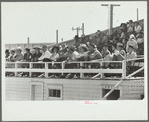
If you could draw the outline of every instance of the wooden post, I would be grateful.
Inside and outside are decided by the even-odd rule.
[[[28,36],[28,40],[27,43],[29,49],[29,38]]]
[[[56,30],[56,44],[58,44],[58,30]]]
[[[80,73],[80,78],[84,78],[84,74],[82,73]],[[80,62],[80,66],[81,68],[79,69],[82,69],[83,64],[84,63]]]
[[[122,78],[125,79],[126,77],[126,60],[123,60],[122,65],[123,73],[122,74]]]
[[[84,37],[85,36],[84,33],[84,23],[82,23],[82,36]]]
[[[29,68],[32,69],[33,67],[33,63],[29,63]],[[31,77],[32,76],[32,72],[29,72],[29,76]]]
[[[137,22],[139,18],[138,17],[138,7],[137,10]]]
[[[102,70],[103,64],[102,60],[100,63],[101,67]],[[104,73],[101,73],[101,78],[104,78]]]
[[[48,63],[45,63],[45,69],[48,69]],[[45,72],[45,77],[48,78],[48,72]]]
[[[64,60],[62,63],[62,69],[64,69]],[[63,76],[63,71],[62,74]]]
[[[19,68],[18,67],[16,62],[15,65],[15,69]],[[15,70],[15,75],[17,78],[17,72]]]

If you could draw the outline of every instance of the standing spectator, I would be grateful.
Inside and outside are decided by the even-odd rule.
[[[131,34],[126,46],[126,52],[128,52],[128,49],[129,45],[133,45],[133,46],[136,52],[137,51],[138,47],[135,36],[132,34]]]
[[[127,30],[128,33],[131,34],[134,32],[134,25],[132,20],[129,20],[129,24]]]

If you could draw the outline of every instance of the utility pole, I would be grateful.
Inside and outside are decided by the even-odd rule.
[[[139,20],[138,13],[138,7],[137,10],[137,22]]]
[[[58,44],[58,30],[56,30],[56,44]]]
[[[81,28],[79,27],[76,28],[72,27],[72,31],[76,30],[77,32],[78,37],[79,37],[79,33],[80,29],[82,32],[82,36],[84,36],[84,23],[82,23],[82,27]]]
[[[27,39],[27,45],[29,49],[29,36]]]
[[[103,4],[100,6],[108,6],[108,17],[109,23],[108,21],[109,26],[108,24],[109,31],[109,35],[113,34],[112,33],[113,23],[113,6],[121,6],[118,4]]]

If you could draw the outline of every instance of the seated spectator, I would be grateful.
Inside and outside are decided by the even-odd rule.
[[[31,62],[32,58],[32,54],[30,53],[30,49],[28,48],[24,49],[26,50],[26,53],[24,55],[24,61],[27,62]]]
[[[10,62],[14,62],[15,54],[15,50],[13,49],[11,49],[9,59]]]
[[[127,25],[125,23],[121,23],[120,28],[122,32],[126,33],[127,31]]]
[[[39,51],[42,50],[38,47],[36,47],[32,48],[36,51],[35,52],[32,57],[32,62],[38,62],[38,58],[41,57],[42,53]]]
[[[137,40],[136,40],[138,45],[144,42],[144,34],[145,33],[142,32],[138,33],[137,37],[136,35]]]
[[[90,44],[89,47],[89,51],[88,56],[89,54],[89,60],[95,60],[103,58],[102,57],[101,53],[98,51],[96,45],[92,44]]]
[[[135,49],[133,45],[131,43],[128,48],[128,52],[126,56],[126,60],[130,59],[134,59],[137,58],[137,55],[135,51],[134,52]],[[127,66],[132,66],[134,62],[135,61],[128,61],[127,64]]]
[[[59,46],[54,46],[51,50],[52,54],[50,58],[52,61],[56,61],[59,57],[59,53],[58,55],[60,49]]]
[[[129,20],[129,24],[127,28],[127,32],[131,34],[134,32],[134,25],[132,20]]]
[[[125,59],[126,55],[125,51],[123,49],[123,44],[119,43],[117,45],[117,50],[118,50],[120,55],[121,55],[123,61]],[[118,57],[118,61],[121,61],[121,57],[120,60]]]
[[[40,61],[47,62],[51,62],[51,59],[50,58],[52,54],[48,51],[47,45],[43,45],[41,50],[42,52],[41,58],[40,56],[38,59]]]
[[[24,58],[22,52],[21,54],[22,50],[21,47],[18,47],[16,50],[16,55],[14,59],[14,61],[23,61]]]
[[[102,56],[104,61],[112,61],[112,57],[110,51],[108,49],[108,44],[105,44],[103,47],[102,52]],[[104,63],[103,67],[104,66],[106,69],[108,67],[110,63],[108,62],[109,63]]]
[[[142,29],[138,22],[135,22],[134,31],[135,31],[135,35],[136,35],[140,33]]]
[[[9,58],[10,54],[9,50],[6,50],[5,53],[5,58],[7,62],[8,60],[8,56]]]
[[[136,39],[133,34],[131,34],[129,39],[126,45],[126,52],[128,52],[128,49],[129,45],[133,45],[133,46],[136,52],[138,48],[138,45],[136,41]]]
[[[86,61],[88,56],[88,49],[86,45],[87,44],[81,44],[79,47],[79,55],[77,55],[77,60],[80,61]]]

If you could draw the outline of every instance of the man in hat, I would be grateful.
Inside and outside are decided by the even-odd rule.
[[[15,50],[13,49],[11,49],[9,59],[10,62],[14,62],[14,59],[16,55],[15,54]]]
[[[131,34],[134,32],[134,25],[132,20],[129,20],[129,24],[127,28],[127,32]]]
[[[36,51],[35,52],[32,57],[32,62],[38,62],[38,58],[41,57],[42,53],[39,51],[42,50],[38,47],[36,47],[32,48]]]
[[[135,21],[134,32],[135,30],[135,35],[136,35],[141,32],[142,28],[137,21],[136,23]]]
[[[133,46],[136,52],[138,48],[138,44],[137,44],[135,36],[132,34],[131,34],[129,39],[126,45],[126,52],[128,52],[128,49],[129,45],[133,45]]]
[[[26,53],[24,55],[24,61],[27,62],[31,62],[32,58],[32,54],[30,53],[30,49],[28,48],[24,49],[26,50]]]
[[[24,56],[23,58],[23,56],[21,47],[18,47],[16,50],[16,55],[14,59],[14,61],[23,61]]]
[[[134,52],[135,49],[133,45],[131,43],[128,48],[128,52],[126,56],[126,60],[129,59],[133,59],[137,58],[137,55],[135,51]],[[129,66],[133,65],[134,61],[129,61],[127,64],[127,66]]]
[[[42,54],[41,57],[38,58],[39,61],[47,62],[51,62],[50,58],[52,54],[48,51],[47,45],[42,45],[41,52],[42,50]]]

